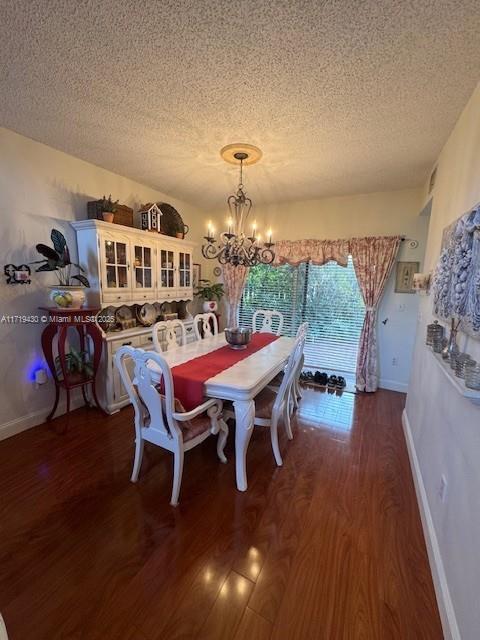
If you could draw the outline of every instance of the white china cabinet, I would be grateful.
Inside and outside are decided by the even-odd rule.
[[[91,286],[86,291],[87,298],[86,305],[99,308],[129,306],[138,304],[189,301],[193,299],[192,269],[193,265],[192,253],[195,243],[189,241],[97,220],[85,220],[71,223],[76,232],[79,262],[85,270]],[[128,397],[114,364],[114,353],[124,344],[147,349],[153,349],[151,327],[137,326],[131,329],[104,333],[104,347],[100,372],[97,378],[98,392],[104,408],[111,413],[128,404]],[[195,340],[192,317],[183,318],[186,329],[188,342]]]
[[[109,304],[140,303],[150,300],[159,302],[173,300],[188,300],[193,298],[192,275],[192,252],[195,244],[189,241],[96,220],[85,220],[71,223],[77,234],[79,263],[86,268],[91,287],[87,292],[87,302],[89,306],[104,306]]]

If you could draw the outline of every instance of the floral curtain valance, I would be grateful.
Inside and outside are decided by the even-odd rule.
[[[348,262],[348,256],[354,253],[357,248],[373,242],[392,241],[399,241],[401,237],[395,236],[386,236],[384,237],[373,237],[327,240],[314,239],[302,240],[281,240],[276,242],[275,247],[275,259],[273,264],[277,266],[285,264],[296,266],[304,262],[310,262],[316,265],[323,265],[330,261],[335,261],[341,266],[347,266]]]
[[[350,254],[349,240],[342,239],[338,240],[321,240],[312,239],[308,240],[294,240],[296,241],[285,240],[277,241],[274,248],[275,252],[275,258],[274,265],[279,265],[288,264],[295,266],[303,262],[311,262],[316,265],[322,265],[330,261],[335,261],[342,266],[347,266],[349,252]]]

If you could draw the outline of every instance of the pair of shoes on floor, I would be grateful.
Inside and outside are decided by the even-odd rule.
[[[331,389],[338,389],[342,390],[346,387],[346,382],[345,378],[341,376],[331,375],[328,379],[328,387]]]
[[[315,384],[320,385],[318,386],[326,387],[328,383],[328,374],[325,372],[316,371],[314,375],[314,380]]]
[[[338,389],[343,390],[346,385],[346,381],[344,377],[332,375],[330,376],[325,372],[321,372],[317,370],[314,374],[310,371],[302,371],[300,375],[300,381],[308,383],[314,383],[319,386],[323,387],[327,387],[331,389]]]
[[[315,381],[314,380],[314,374],[310,371],[302,371],[300,375],[300,380],[303,382],[307,382],[307,383]]]

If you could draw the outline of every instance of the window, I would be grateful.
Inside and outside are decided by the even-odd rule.
[[[324,369],[347,373],[355,371],[359,340],[365,313],[365,308],[356,277],[351,257],[346,268],[332,262],[322,266],[302,264],[297,267],[286,265],[279,267],[260,265],[250,270],[240,307],[240,324],[250,327],[254,311],[261,308],[278,310],[283,313],[285,319],[283,334],[294,336],[301,322],[308,321],[309,327],[305,349],[305,364],[316,369]]]

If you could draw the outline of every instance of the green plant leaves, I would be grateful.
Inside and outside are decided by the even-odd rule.
[[[52,229],[51,234],[51,239],[55,250],[59,256],[63,255],[65,248],[67,248],[67,253],[68,251],[66,240],[64,236],[61,232],[56,229]]]
[[[69,279],[73,280],[77,280],[84,286],[88,288],[90,287],[88,279],[84,276],[80,274],[78,274],[73,276]]]
[[[55,250],[48,246],[41,243],[40,243],[36,245],[36,247],[37,251],[46,258],[53,261],[58,262],[60,261],[60,257],[59,255]]]
[[[57,266],[56,265],[52,265],[50,261],[45,261],[41,266],[36,269],[36,272],[52,271],[56,271],[57,270]]]

